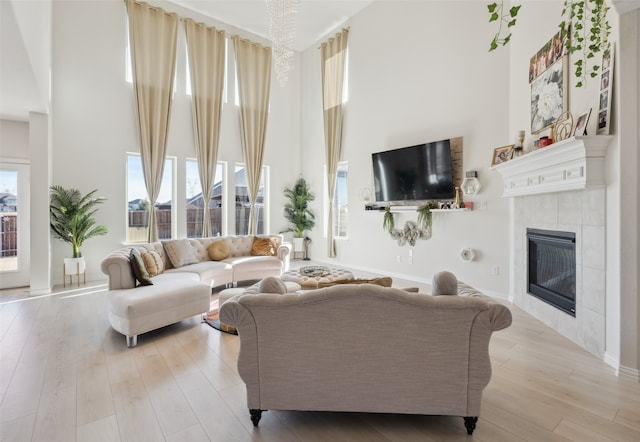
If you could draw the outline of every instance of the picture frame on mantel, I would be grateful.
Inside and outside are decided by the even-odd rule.
[[[512,159],[515,145],[506,145],[508,146],[499,147],[494,149],[493,153],[491,166],[495,166],[503,163],[508,161]]]
[[[580,114],[577,118],[573,136],[580,136],[587,135],[587,131],[586,129],[592,109],[590,107],[588,110]]]
[[[536,134],[551,127],[556,121],[568,108],[568,96],[567,92],[568,82],[568,54],[558,60],[539,76],[532,81],[531,86],[531,133]]]
[[[615,47],[613,42],[608,50],[607,48],[603,53],[602,60],[600,81],[599,104],[597,128],[597,135],[610,135],[610,122],[612,94],[613,72]]]

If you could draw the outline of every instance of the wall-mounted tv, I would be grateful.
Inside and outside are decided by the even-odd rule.
[[[385,151],[372,154],[375,196],[377,202],[389,202],[412,201],[439,199],[453,199],[455,194],[453,182],[450,139],[438,141]]]

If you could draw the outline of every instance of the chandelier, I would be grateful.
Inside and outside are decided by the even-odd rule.
[[[292,64],[293,62],[294,52],[292,48],[296,30],[296,15],[298,11],[299,0],[266,0],[269,17],[269,29],[270,35],[273,45],[273,53],[275,69],[277,78],[282,87],[287,82],[289,73],[293,68]]]

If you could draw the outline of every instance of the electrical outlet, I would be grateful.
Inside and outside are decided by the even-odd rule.
[[[399,255],[397,255],[397,262],[400,263],[402,262],[402,257]]]
[[[409,249],[408,254],[408,262],[409,264],[413,264],[413,249]]]
[[[492,275],[495,276],[499,276],[500,272],[500,269],[498,265],[494,265],[493,267],[492,265]]]

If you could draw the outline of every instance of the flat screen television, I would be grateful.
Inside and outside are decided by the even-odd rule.
[[[391,202],[442,199],[453,199],[455,194],[453,182],[450,140],[443,140],[380,152],[372,154],[375,196],[377,202]]]

